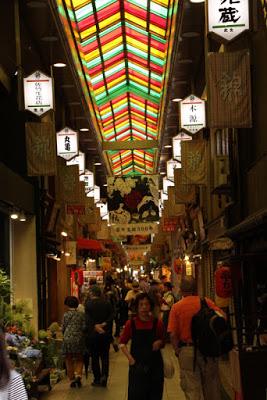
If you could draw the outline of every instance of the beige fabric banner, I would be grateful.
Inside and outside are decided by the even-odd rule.
[[[58,164],[57,187],[57,197],[63,202],[69,204],[77,204],[80,202],[81,194],[81,188],[79,178],[79,169],[78,165],[66,166],[64,160],[58,158]]]
[[[183,168],[179,168],[181,169],[175,169],[174,172],[174,180],[175,184],[174,188],[175,196],[175,200],[177,204],[183,204],[195,203],[196,201],[196,186],[189,183],[188,179],[186,177],[183,172]]]
[[[191,141],[182,141],[181,146],[181,154],[183,175],[188,182],[188,184],[203,185],[207,184],[207,145],[205,140],[193,140]]]
[[[209,128],[248,128],[252,126],[251,93],[250,55],[248,50],[226,53],[208,53],[208,59],[209,99],[208,103],[209,111]]]
[[[27,157],[27,166],[28,176],[51,176],[56,175],[57,171],[57,167],[56,144],[56,138],[55,131],[53,123],[49,122],[35,123],[30,122],[25,124],[26,145]]]
[[[174,186],[172,187],[168,187],[168,199],[167,203],[168,211],[167,213],[169,217],[173,217],[177,216],[182,215],[185,213],[185,205],[181,203],[176,202],[176,197],[175,193],[176,187]]]

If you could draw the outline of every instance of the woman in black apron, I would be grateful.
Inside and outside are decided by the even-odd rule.
[[[152,315],[153,305],[151,300],[146,293],[142,293],[137,296],[136,301],[137,316],[131,320],[127,321],[126,326],[120,339],[121,347],[123,352],[129,360],[129,372],[128,395],[128,400],[162,400],[164,382],[163,363],[160,350],[163,346],[164,334],[164,329],[162,320],[154,319]],[[126,345],[130,339],[132,341],[130,353]]]

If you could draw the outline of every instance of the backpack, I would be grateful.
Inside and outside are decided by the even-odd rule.
[[[204,357],[218,357],[229,352],[233,347],[233,342],[231,330],[229,324],[225,319],[225,318],[209,307],[205,299],[201,297],[201,307],[198,313],[193,316],[192,321],[191,330],[193,342],[195,350],[195,355],[197,349]]]

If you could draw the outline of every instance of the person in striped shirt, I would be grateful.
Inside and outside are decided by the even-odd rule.
[[[0,400],[28,400],[28,396],[21,375],[11,368],[7,355],[5,347],[5,343],[4,334],[2,330],[0,330]]]

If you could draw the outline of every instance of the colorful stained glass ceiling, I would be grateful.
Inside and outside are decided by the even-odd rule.
[[[84,91],[85,89],[85,79],[90,100],[89,109],[94,112],[94,121],[102,140],[106,142],[131,141],[146,141],[159,139],[159,135],[171,54],[178,0],[57,0],[59,12],[74,56],[73,44],[81,63],[79,74]],[[143,150],[108,151],[108,155],[113,174],[130,174],[153,173],[156,161],[156,153],[155,149]],[[77,68],[77,58],[74,62]]]

